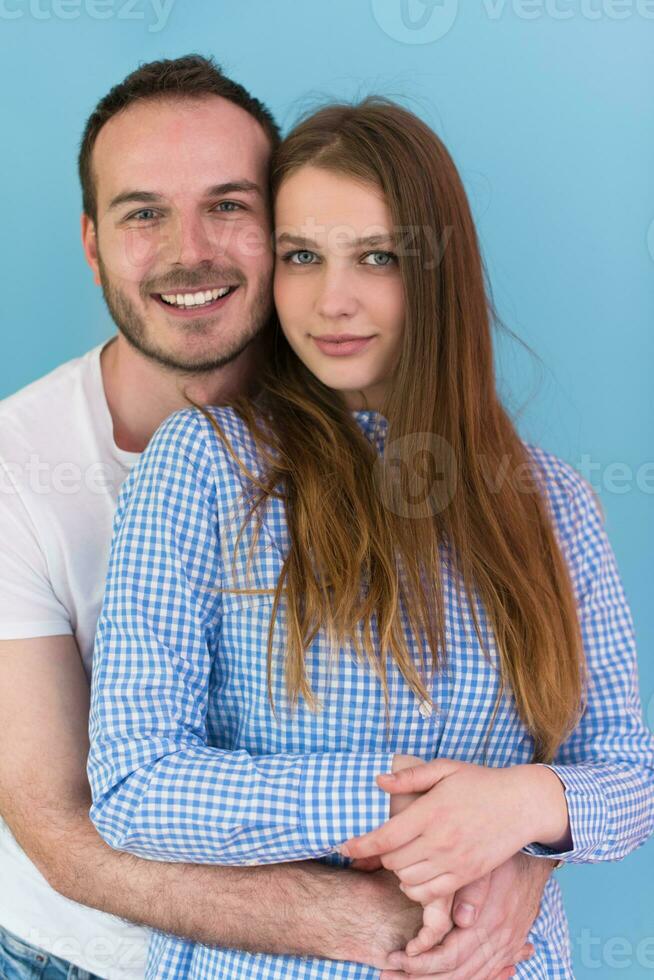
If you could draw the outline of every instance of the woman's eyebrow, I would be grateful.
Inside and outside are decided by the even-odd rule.
[[[392,244],[394,240],[392,235],[388,234],[382,235],[376,235],[360,237],[347,242],[352,248],[365,247],[374,247],[384,245]],[[293,235],[286,232],[282,232],[275,237],[278,244],[292,244],[298,247],[315,248],[319,247],[317,243],[311,239],[306,237]]]
[[[276,234],[276,240],[278,244],[291,244],[300,247],[305,247],[314,248],[318,247],[316,242],[311,239],[301,236],[296,236],[286,232]]]

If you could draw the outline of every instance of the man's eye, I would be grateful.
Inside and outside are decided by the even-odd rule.
[[[314,264],[313,260],[317,258],[316,254],[308,250],[300,250],[298,251],[291,252],[283,256],[284,261],[291,264],[304,265]]]
[[[214,210],[225,213],[229,213],[235,211],[244,209],[242,205],[236,202],[228,201],[220,202],[214,209]]]
[[[128,216],[128,220],[137,219],[135,220],[144,221],[152,220],[157,217],[157,212],[153,209],[145,208],[133,213]]]
[[[385,251],[377,251],[367,254],[363,259],[363,263],[377,267],[385,267],[396,262],[396,257],[394,253]]]

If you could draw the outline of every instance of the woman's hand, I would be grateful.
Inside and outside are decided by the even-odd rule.
[[[346,842],[339,850],[346,856],[357,859],[378,856],[384,867],[395,872],[407,897],[426,906],[435,900],[450,897],[460,888],[492,871],[528,844],[536,841],[553,846],[568,836],[568,815],[563,786],[556,774],[545,766],[523,765],[504,768],[491,768],[454,760],[439,759],[376,777],[381,788],[392,794],[422,794],[375,831]]]

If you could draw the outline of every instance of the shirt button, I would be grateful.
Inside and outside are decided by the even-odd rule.
[[[422,701],[419,706],[418,710],[420,714],[424,719],[428,718],[432,715],[433,709],[432,705],[426,701]]]

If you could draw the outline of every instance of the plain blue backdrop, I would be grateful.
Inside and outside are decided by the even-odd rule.
[[[648,0],[398,0],[0,0],[0,81],[3,93],[3,234],[1,243],[3,352],[0,362],[0,398],[97,343],[114,332],[79,245],[80,198],[75,156],[83,123],[99,97],[140,62],[195,51],[214,55],[224,68],[266,102],[286,129],[309,99],[380,94],[402,97],[438,131],[455,157],[469,192],[500,313],[509,326],[539,355],[537,361],[513,340],[498,339],[498,364],[503,392],[523,436],[559,454],[586,475],[600,493],[638,634],[644,712],[654,725],[654,559],[654,331],[654,2]],[[654,842],[649,843],[619,864],[567,868],[559,872],[568,908],[577,978],[654,977]]]

